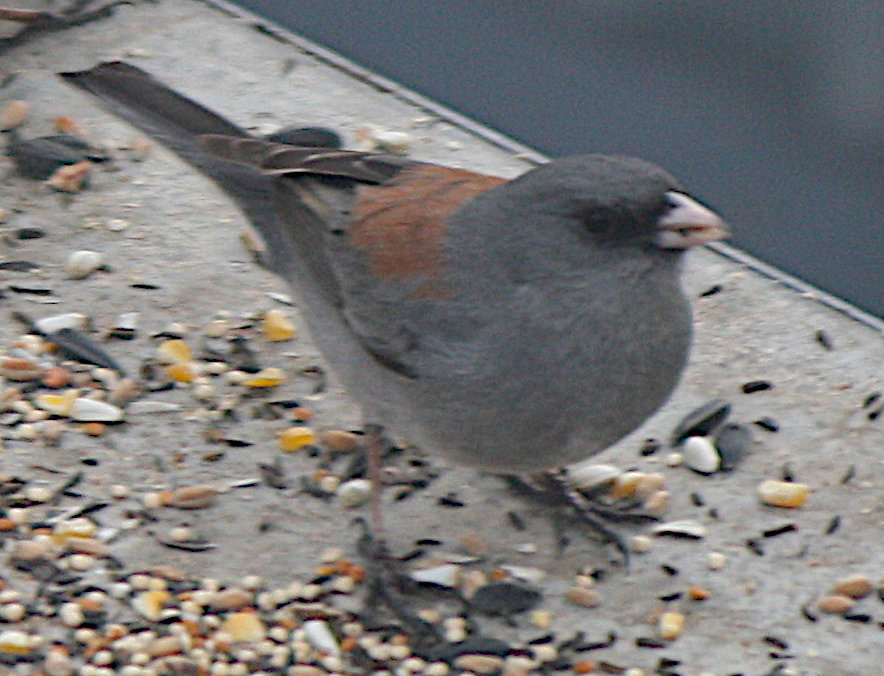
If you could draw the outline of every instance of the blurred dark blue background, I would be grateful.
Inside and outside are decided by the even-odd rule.
[[[737,247],[884,317],[884,49],[884,3],[847,0],[739,1],[564,0],[525,2],[478,0],[413,1],[406,0],[236,0],[249,9],[552,156],[596,151],[638,155],[662,164],[733,223]]]

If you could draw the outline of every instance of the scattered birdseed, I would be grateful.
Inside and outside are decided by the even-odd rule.
[[[312,445],[315,440],[315,434],[311,428],[304,426],[292,426],[281,431],[278,436],[278,445],[282,451],[291,452],[299,450],[307,446]]]
[[[662,613],[658,625],[659,636],[666,640],[673,640],[679,637],[683,631],[685,618],[683,613],[672,611]]]
[[[710,438],[703,436],[688,436],[681,444],[684,464],[700,474],[709,475],[718,471],[721,466],[721,456]]]
[[[567,474],[568,482],[576,489],[582,491],[589,491],[598,487],[612,484],[616,480],[623,474],[623,470],[613,465],[607,464],[580,464],[575,467],[569,468]]]
[[[832,588],[832,592],[837,595],[842,595],[854,599],[862,599],[871,594],[874,588],[871,580],[868,576],[860,574],[856,574],[838,580]]]
[[[830,521],[827,525],[824,531],[824,534],[829,535],[833,534],[840,528],[841,522],[841,517],[836,514]]]
[[[89,250],[80,250],[72,253],[68,258],[65,264],[64,268],[70,279],[84,279],[103,266],[105,262],[101,253]]]
[[[652,528],[652,534],[663,536],[669,536],[699,540],[706,536],[706,528],[699,522],[692,520],[678,520],[654,525]]]
[[[769,432],[777,432],[779,429],[779,424],[772,418],[768,417],[764,417],[754,421],[754,424]]]
[[[196,484],[196,485],[181,487],[171,492],[165,499],[165,504],[181,509],[202,509],[210,506],[214,504],[218,495],[217,489],[208,484]]]
[[[749,429],[743,425],[733,423],[729,423],[722,426],[715,435],[715,447],[720,457],[720,469],[724,472],[732,471],[744,458],[751,448],[752,438]]]
[[[6,102],[0,110],[0,131],[9,131],[21,125],[29,117],[31,106],[27,101],[14,99]]]
[[[653,540],[647,535],[639,534],[641,535],[636,535],[630,538],[629,545],[631,551],[638,553],[644,553],[650,551],[653,546]]]
[[[583,607],[590,608],[598,606],[601,601],[601,595],[597,590],[579,586],[574,586],[567,590],[565,597],[570,603]]]
[[[793,508],[803,505],[806,501],[809,490],[809,487],[805,484],[788,481],[770,480],[765,480],[758,486],[757,491],[760,500],[765,504],[776,507]]]
[[[766,538],[770,538],[799,530],[798,526],[792,522],[775,528],[763,531],[762,536]]]
[[[746,382],[742,385],[741,389],[744,394],[749,394],[772,389],[773,385],[769,381],[761,380]]]
[[[824,330],[820,329],[815,332],[815,338],[820,345],[828,351],[832,351],[834,348],[834,344],[829,334]]]
[[[466,654],[458,657],[454,660],[453,665],[455,668],[469,671],[475,674],[491,674],[498,673],[501,669],[504,663],[504,658],[495,655],[473,654]]]
[[[246,378],[244,384],[249,387],[256,388],[266,388],[275,387],[285,382],[285,377],[281,369],[274,367],[271,367],[261,370],[251,376]]]
[[[844,614],[852,610],[855,604],[855,600],[847,596],[834,594],[823,598],[818,602],[818,607],[822,612],[832,614]]]
[[[264,313],[262,328],[267,341],[278,342],[290,340],[295,336],[296,329],[293,323],[283,311],[276,309],[271,309]]]
[[[93,164],[89,160],[84,160],[73,164],[58,167],[46,181],[47,185],[56,190],[63,192],[74,193],[79,192],[86,187]]]
[[[731,407],[729,403],[720,399],[715,399],[690,412],[676,425],[671,434],[671,441],[674,446],[690,436],[705,436],[710,434],[721,425],[730,413]]]

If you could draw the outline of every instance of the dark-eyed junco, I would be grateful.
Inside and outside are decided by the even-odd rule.
[[[688,195],[672,177],[654,164],[628,157],[589,155],[554,160],[511,181],[385,154],[288,145],[255,138],[132,66],[117,61],[62,77],[99,97],[113,111],[164,142],[218,182],[239,203],[267,243],[269,266],[293,285],[314,339],[369,421],[380,423],[406,438],[463,464],[504,473],[528,472],[562,466],[598,453],[634,429],[667,399],[685,364],[692,332],[690,307],[679,285],[679,265],[685,249],[727,236],[723,219]]]

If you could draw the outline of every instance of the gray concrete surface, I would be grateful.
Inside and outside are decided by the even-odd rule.
[[[700,520],[709,530],[703,541],[656,540],[650,553],[634,556],[630,569],[610,568],[611,553],[575,530],[565,551],[557,554],[548,520],[505,491],[499,479],[429,459],[441,478],[406,501],[386,503],[389,539],[394,550],[407,551],[419,537],[439,538],[452,551],[466,533],[479,533],[490,545],[481,568],[512,563],[544,569],[542,606],[555,614],[550,630],[563,637],[579,629],[600,640],[612,629],[621,637],[614,647],[590,656],[652,673],[662,656],[682,660],[678,674],[764,674],[783,661],[789,674],[843,676],[878,673],[884,650],[884,605],[872,597],[856,606],[874,617],[867,625],[825,615],[812,624],[799,609],[826,594],[836,579],[859,572],[879,581],[884,575],[884,417],[870,421],[861,403],[868,394],[884,388],[884,340],[879,330],[708,249],[691,254],[684,285],[695,301],[696,336],[691,363],[672,401],[639,430],[595,460],[664,473],[672,497],[666,518]],[[154,348],[148,335],[174,321],[202,328],[219,310],[241,315],[277,305],[265,292],[287,292],[282,283],[253,263],[237,236],[245,221],[212,184],[159,146],[141,164],[122,155],[113,168],[100,167],[85,192],[67,197],[14,174],[4,160],[0,204],[8,214],[3,228],[39,227],[49,236],[0,248],[0,259],[31,259],[44,267],[30,277],[0,271],[0,284],[29,282],[54,289],[51,305],[42,297],[10,294],[0,301],[0,346],[9,346],[22,329],[9,315],[17,309],[38,317],[70,311],[87,313],[98,327],[108,327],[119,312],[141,312],[139,339],[109,344],[108,349],[133,373]],[[0,92],[0,99],[25,98],[34,107],[24,135],[49,134],[54,117],[71,115],[96,139],[128,140],[135,132],[53,76],[56,71],[89,67],[99,60],[125,58],[245,127],[262,131],[293,122],[338,128],[350,139],[366,124],[412,133],[414,157],[501,175],[517,175],[530,164],[453,121],[441,119],[211,5],[185,0],[121,7],[113,18],[34,40],[4,56],[0,77],[16,76]],[[210,509],[187,512],[158,510],[159,523],[137,529],[114,542],[114,553],[130,567],[170,563],[194,575],[230,580],[255,572],[276,585],[311,574],[324,547],[339,546],[355,558],[354,514],[291,489],[279,491],[261,485],[229,491]],[[98,440],[71,431],[57,447],[6,438],[0,458],[1,471],[51,484],[59,479],[44,468],[86,472],[81,492],[100,500],[116,482],[144,491],[205,481],[221,485],[257,475],[256,463],[273,461],[280,422],[245,418],[231,435],[256,442],[252,447],[219,449],[204,440],[197,404],[185,389],[145,397],[183,404],[184,413],[134,416]],[[644,437],[665,438],[679,417],[716,396],[733,403],[732,420],[748,423],[769,415],[782,425],[776,434],[753,427],[753,452],[735,472],[706,477],[637,454]],[[313,397],[314,380],[302,368],[322,361],[302,330],[296,342],[271,345],[257,340],[262,364],[283,367],[291,377],[272,397],[300,399],[315,410],[314,428],[358,427],[360,415],[337,386]],[[684,634],[661,651],[635,647],[634,638],[655,635],[647,619],[661,607],[660,595],[704,585],[711,595],[705,602],[675,602],[688,615]],[[755,495],[759,481],[780,476],[784,464],[812,490],[806,505],[794,511],[763,507]],[[611,569],[599,586],[601,606],[589,609],[572,606],[563,597],[576,572],[585,565]],[[219,548],[202,554],[169,550],[149,535],[185,521]],[[81,281],[67,280],[61,264],[77,248],[103,251],[112,269]],[[513,625],[488,619],[486,632],[517,644],[544,633],[522,616]],[[793,521],[798,531],[764,541],[764,556],[753,554],[744,543],[763,531]],[[294,453],[281,459],[290,478],[313,469],[316,461]],[[787,640],[789,659],[771,659],[766,634]],[[437,497],[453,492],[467,504],[457,511],[437,507]],[[742,382],[771,380],[773,389],[746,396],[740,392]],[[714,550],[728,557],[724,571],[708,571],[705,557]],[[508,510],[524,515],[529,529],[518,533],[507,521]],[[123,504],[100,515],[107,526],[122,520]],[[8,586],[28,586],[25,576],[3,569]],[[831,337],[834,349],[826,350],[814,336],[820,329]],[[129,222],[119,233],[105,227],[110,218]],[[839,531],[823,533],[834,515],[842,517]],[[213,449],[226,452],[218,463],[202,460]],[[160,290],[137,290],[130,283],[155,282]],[[537,545],[533,555],[516,551],[524,542]],[[703,298],[698,293],[717,284],[722,292]],[[706,507],[692,505],[692,492],[702,493]],[[856,475],[846,485],[840,480],[851,465]],[[660,569],[664,563],[680,570],[673,578]],[[83,466],[82,458],[96,458],[99,466]]]

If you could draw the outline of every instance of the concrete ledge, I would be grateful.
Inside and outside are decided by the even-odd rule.
[[[453,551],[466,533],[477,533],[488,542],[487,566],[513,564],[544,569],[542,606],[555,614],[550,630],[562,641],[579,629],[598,641],[614,630],[620,638],[613,647],[586,656],[653,672],[662,656],[680,659],[682,674],[769,673],[779,661],[798,674],[849,675],[874,672],[880,662],[884,608],[877,599],[864,599],[856,608],[874,618],[868,625],[827,615],[812,623],[801,614],[845,575],[863,573],[878,581],[884,574],[884,549],[880,545],[884,514],[884,414],[872,420],[865,399],[884,388],[883,322],[726,246],[691,255],[684,284],[695,305],[696,335],[691,364],[674,398],[638,431],[593,461],[664,472],[671,500],[667,518],[699,520],[709,531],[701,542],[657,540],[650,553],[635,556],[630,570],[612,569],[598,586],[600,608],[578,608],[563,599],[576,571],[585,566],[608,567],[609,554],[575,530],[564,553],[558,554],[547,518],[530,512],[495,479],[430,459],[441,475],[428,489],[387,508],[393,550],[407,552],[420,537],[435,537]],[[55,77],[54,72],[88,67],[101,60],[124,58],[245,127],[263,130],[295,122],[339,128],[351,142],[364,124],[405,131],[415,136],[413,156],[509,177],[544,159],[541,155],[285,31],[269,27],[223,1],[164,0],[120,8],[113,18],[35,40],[8,53],[0,66],[0,101],[22,97],[34,106],[24,136],[51,133],[53,118],[68,114],[96,139],[127,140],[135,132]],[[203,328],[219,310],[241,315],[276,305],[265,292],[287,292],[282,283],[252,263],[237,236],[245,221],[212,184],[158,146],[142,163],[121,155],[114,169],[99,168],[88,190],[68,198],[9,172],[0,185],[0,204],[8,214],[4,228],[41,227],[48,237],[0,246],[0,260],[33,260],[43,267],[34,275],[0,271],[0,287],[26,282],[54,289],[51,298],[11,294],[0,300],[0,347],[9,347],[22,330],[9,316],[14,309],[36,316],[84,311],[98,327],[109,327],[118,313],[138,311],[142,320],[138,339],[106,345],[131,373],[155,348],[148,335],[175,321]],[[280,422],[244,417],[230,434],[254,442],[249,448],[226,448],[218,463],[204,457],[220,448],[205,441],[198,403],[183,389],[147,397],[180,404],[189,415],[135,416],[100,440],[70,431],[58,447],[17,440],[3,427],[2,471],[36,482],[57,480],[43,468],[85,475],[80,491],[96,500],[106,498],[110,484],[128,484],[139,494],[162,487],[208,482],[220,485],[257,475],[256,463],[273,463]],[[157,533],[185,520],[218,549],[195,554],[163,548],[142,526],[113,544],[114,554],[132,568],[170,563],[192,575],[237,580],[247,573],[261,574],[272,586],[311,576],[324,546],[341,546],[355,559],[353,514],[299,492],[258,486],[224,493],[213,508],[185,513],[158,509]],[[715,397],[732,402],[732,420],[750,425],[754,438],[752,453],[734,473],[703,477],[637,452],[645,437],[664,439],[686,412]],[[315,411],[316,429],[359,426],[359,415],[339,387],[314,397],[315,379],[303,370],[322,361],[303,334],[294,344],[258,344],[261,363],[285,368],[291,378],[273,397],[299,399]],[[700,584],[712,592],[706,602],[679,600],[671,606],[688,614],[684,634],[661,651],[637,647],[634,639],[655,634],[646,619],[661,609],[660,596],[686,590]],[[806,505],[794,511],[760,506],[755,489],[762,480],[781,477],[784,465],[813,491]],[[102,251],[113,271],[78,281],[67,280],[62,263],[77,248]],[[483,630],[518,645],[546,632],[519,616],[514,625],[487,619]],[[763,541],[764,556],[751,552],[745,542],[788,522],[799,530]],[[312,472],[316,461],[296,454],[281,459],[290,478]],[[105,525],[118,528],[126,505],[117,503],[100,516]],[[27,576],[5,568],[7,587],[34,590]],[[437,506],[437,499],[452,492],[468,505],[454,513]],[[787,640],[789,658],[773,659],[767,634]],[[709,571],[705,559],[711,550],[726,554],[725,571]],[[743,382],[764,379],[774,388],[749,395],[740,393]],[[505,515],[511,510],[526,516],[527,531],[514,531]],[[751,423],[767,415],[781,428],[772,434]],[[535,555],[515,551],[525,541],[538,546]],[[155,282],[157,291],[136,290],[134,282]],[[110,218],[128,223],[122,232],[107,228]],[[833,534],[824,534],[835,515],[842,525]],[[661,571],[662,564],[678,568],[677,577]],[[703,495],[704,507],[691,502],[693,493]],[[829,338],[831,350],[820,343],[819,331]]]

